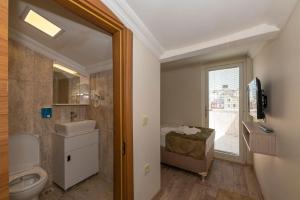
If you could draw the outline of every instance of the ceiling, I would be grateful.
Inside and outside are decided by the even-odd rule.
[[[92,25],[68,11],[64,9],[52,1],[28,0],[12,0],[10,3],[10,15],[9,19],[10,33],[12,37],[16,35],[15,39],[28,40],[24,42],[34,49],[37,46],[47,53],[53,54],[56,59],[55,59],[70,67],[83,68],[80,70],[85,71],[96,66],[101,66],[101,64],[111,62],[112,56],[112,37],[103,31]],[[58,34],[56,37],[52,38],[30,25],[24,22],[22,17],[28,9],[31,9],[38,13],[64,30],[63,32]]]
[[[143,0],[102,0],[106,5],[115,12],[120,19],[133,30],[135,34],[141,40],[151,49],[153,53],[159,57],[162,63],[197,56],[208,52],[223,50],[225,45],[229,49],[241,45],[243,50],[249,46],[246,52],[253,51],[253,46],[254,42],[258,46],[268,40],[275,38],[286,23],[298,0],[185,0],[153,0],[149,1]]]
[[[134,33],[136,37],[143,41],[146,46],[159,58],[161,62],[174,64],[178,60],[184,60],[188,62],[197,62],[237,55],[250,54],[257,51],[267,41],[275,38],[286,23],[298,0],[200,0],[153,0],[149,1],[143,0],[102,0]],[[96,27],[58,6],[52,1],[26,0],[11,0],[10,5],[10,24],[11,32],[22,33],[21,37],[18,33],[16,38],[29,38],[32,42],[36,42],[59,54],[57,57],[76,67],[92,72],[99,66],[107,69],[112,67],[112,41],[110,36]],[[64,32],[55,38],[51,38],[23,22],[21,18],[28,6],[62,28]]]
[[[128,4],[138,15],[161,44],[165,50],[169,50],[183,47],[189,45],[210,40],[234,33],[261,24],[271,24],[281,28],[284,24],[297,0],[220,0],[189,0],[185,1],[179,0],[153,0],[149,1],[133,0],[127,0]]]

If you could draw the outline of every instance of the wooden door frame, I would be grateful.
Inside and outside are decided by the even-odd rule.
[[[114,195],[114,199],[133,200],[133,147],[132,136],[133,132],[132,127],[132,42],[133,39],[132,32],[127,28],[122,23],[100,0],[54,0],[60,5],[111,34],[113,39],[113,72],[114,118]],[[0,153],[0,200],[9,198],[8,191],[8,0],[1,0],[0,3],[0,89]]]

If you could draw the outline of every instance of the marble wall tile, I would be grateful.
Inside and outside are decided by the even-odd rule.
[[[17,80],[9,79],[9,133],[33,133],[34,128],[33,127],[34,124],[32,118],[29,116],[33,116],[34,110],[32,109],[33,105],[32,97],[33,95],[33,83],[30,81]]]
[[[49,179],[47,185],[51,184],[52,178],[52,166],[51,135],[54,130],[53,119],[45,119],[41,118],[40,109],[43,107],[52,105],[52,60],[35,52],[28,48],[14,41],[10,40],[9,43],[9,134],[27,133],[34,134],[39,136],[41,165],[47,171]]]
[[[100,172],[105,179],[106,181],[111,182],[113,181],[113,136],[113,131],[101,131],[99,136],[100,140],[99,151],[99,168]]]
[[[36,58],[36,53],[22,45],[20,45],[16,42],[10,39],[9,44],[9,65],[8,70],[9,74],[8,75],[9,79],[19,80],[23,80],[32,81],[33,79],[34,67],[33,69],[34,61],[35,56]]]
[[[99,151],[99,165],[100,171],[107,181],[112,182],[113,180],[113,77],[112,70],[108,71],[100,72],[90,75],[90,83],[91,95],[90,104],[88,107],[87,112],[88,118],[96,120],[96,125],[99,130],[100,135],[99,140],[100,140]]]
[[[43,56],[36,56],[33,63],[34,64],[33,69],[33,73],[34,81],[37,82],[44,82],[51,83],[51,90],[52,92],[53,72],[53,60],[50,59]],[[45,65],[50,66],[52,67],[45,67]],[[52,94],[51,97],[52,99]]]
[[[55,106],[54,104],[53,109],[53,117],[55,122],[65,123],[71,121],[71,112],[75,112],[77,115],[77,117],[73,120],[76,121],[88,120],[87,111],[87,105],[72,105],[74,106],[68,105],[61,105]]]

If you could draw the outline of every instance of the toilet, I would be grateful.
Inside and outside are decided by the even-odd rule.
[[[9,195],[11,200],[38,200],[39,194],[45,186],[48,176],[45,170],[40,167],[40,160],[39,141],[37,136],[30,134],[13,134],[9,136]]]

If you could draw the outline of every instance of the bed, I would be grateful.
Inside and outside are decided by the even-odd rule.
[[[196,173],[202,176],[203,182],[208,174],[208,172],[213,160],[214,154],[214,141],[215,133],[214,129],[203,128],[201,127],[195,127],[200,129],[201,131],[198,135],[204,134],[204,132],[209,133],[206,137],[201,139],[202,144],[197,146],[202,148],[195,149],[192,155],[190,149],[186,149],[186,152],[181,152],[179,153],[170,148],[170,138],[175,139],[173,138],[177,137],[176,141],[179,146],[189,148],[189,146],[183,146],[184,140],[191,142],[195,136],[189,136],[172,132],[168,132],[168,133],[161,131],[161,163],[173,166],[192,172]]]

